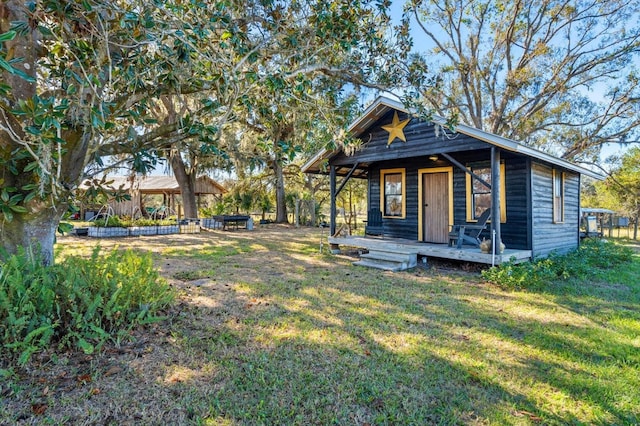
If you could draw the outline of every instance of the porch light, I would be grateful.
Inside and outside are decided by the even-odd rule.
[[[432,155],[427,158],[430,158],[428,159],[432,161],[436,161],[438,160],[438,156],[436,155]]]

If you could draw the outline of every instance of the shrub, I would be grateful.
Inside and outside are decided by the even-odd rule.
[[[520,264],[515,264],[511,261],[482,272],[483,279],[507,289],[538,288],[551,281],[559,279],[567,279],[572,277],[585,278],[600,270],[605,270],[630,261],[633,256],[633,251],[629,248],[604,240],[590,239],[583,242],[576,250],[564,255],[553,253],[547,258]]]
[[[55,344],[59,349],[77,347],[90,354],[107,341],[119,339],[137,325],[158,320],[158,313],[173,301],[174,293],[153,267],[150,254],[140,255],[130,251],[115,251],[105,256],[100,255],[97,247],[90,258],[70,257],[60,264],[52,266],[43,266],[37,255],[27,255],[24,251],[8,257],[0,265],[0,330],[2,356],[16,355],[20,364],[26,363],[32,354]]]
[[[122,219],[118,216],[110,216],[106,219],[98,219],[93,222],[93,226],[100,227],[126,227],[130,225],[129,221]]]
[[[158,219],[144,218],[140,218],[132,222],[131,221],[131,226],[157,226],[176,225],[176,221],[169,219]]]
[[[132,226],[157,226],[159,221],[151,219],[147,218],[139,218],[132,222]]]

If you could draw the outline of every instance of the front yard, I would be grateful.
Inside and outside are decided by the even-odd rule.
[[[398,273],[389,273],[352,266],[350,257],[319,254],[320,230],[269,226],[257,230],[146,237],[99,241],[107,250],[116,245],[153,252],[157,267],[179,292],[180,298],[166,321],[150,325],[137,332],[134,340],[111,345],[97,355],[40,353],[24,368],[0,368],[0,424],[196,424],[227,425],[262,424],[324,424],[357,425],[394,424],[632,424],[640,422],[640,259],[619,269],[594,274],[589,282],[549,283],[543,290],[507,292],[484,282],[479,274],[441,266]],[[57,247],[58,258],[73,253],[89,253],[96,240],[62,237]]]

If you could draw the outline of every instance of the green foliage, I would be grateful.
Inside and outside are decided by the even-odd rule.
[[[57,230],[60,234],[64,235],[65,233],[69,233],[73,231],[74,227],[71,223],[65,222],[60,222],[58,225]]]
[[[144,218],[140,218],[129,222],[127,226],[161,226],[176,225],[177,221],[170,219],[158,219]]]
[[[33,353],[54,345],[60,348],[78,347],[86,353],[92,353],[106,341],[119,339],[137,325],[156,320],[158,312],[172,302],[174,295],[171,289],[154,268],[150,254],[139,255],[131,251],[114,251],[105,256],[99,254],[100,248],[96,248],[90,258],[70,257],[58,265],[44,267],[37,254],[21,252],[7,257],[0,265],[0,329],[2,345],[0,351],[1,357],[18,356],[18,364],[25,364]]]
[[[540,288],[555,280],[565,280],[571,278],[585,279],[600,271],[609,269],[632,260],[633,254],[631,249],[611,242],[595,239],[584,240],[579,248],[565,255],[552,254],[547,258],[532,262],[517,264],[510,262],[489,269],[482,272],[483,278],[490,282],[506,289],[528,289]]]
[[[126,227],[130,226],[130,221],[124,220],[118,216],[110,216],[106,218],[97,219],[93,222],[93,226],[100,227]]]
[[[268,212],[272,210],[274,205],[272,200],[270,196],[267,194],[262,194],[257,201],[258,206],[263,214]]]
[[[226,210],[227,206],[226,197],[221,201],[217,202],[216,203],[214,207],[214,214],[219,215],[223,214]]]
[[[214,206],[210,207],[199,208],[199,214],[198,212],[199,217],[206,218],[213,217],[211,216],[216,215],[215,211],[216,211]]]
[[[610,164],[610,174],[606,180],[594,183],[586,197],[583,205],[608,208],[625,215],[634,217],[640,213],[640,148],[636,147],[632,147],[620,157],[616,156],[612,156],[607,160]]]
[[[521,140],[544,149],[560,152],[565,159],[581,158],[596,162],[601,145],[613,141],[625,142],[637,139],[640,118],[634,105],[639,94],[639,77],[633,63],[637,58],[637,45],[640,29],[627,23],[639,21],[637,2],[590,1],[578,0],[570,2],[534,0],[526,2],[488,2],[428,0],[405,2],[404,21],[415,25],[416,20],[425,37],[434,47],[423,55],[425,62],[440,64],[440,72],[437,78],[437,90],[427,89],[422,92],[424,104],[443,114],[459,117],[461,122],[474,125],[507,137]],[[587,82],[602,85],[602,99],[574,89]],[[565,39],[573,39],[575,27],[583,28],[582,36],[566,50],[563,45]],[[598,27],[604,19],[608,24],[600,31],[585,30]],[[600,50],[592,46],[607,46]]]
[[[99,228],[112,227],[110,226],[120,227],[124,227],[126,226],[122,219],[119,218],[121,217],[115,216],[110,216],[104,219],[97,219],[93,221],[93,226],[95,226]]]
[[[159,221],[157,220],[145,218],[141,218],[131,222],[132,227],[133,226],[157,226]]]
[[[20,203],[24,200],[24,196],[20,193],[16,193],[17,189],[13,187],[3,187],[0,193],[0,212],[4,218],[8,221],[12,221],[14,213],[25,213],[27,210]],[[0,183],[4,183],[2,179],[0,179]]]

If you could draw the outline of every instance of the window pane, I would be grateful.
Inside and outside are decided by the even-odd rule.
[[[402,181],[400,173],[396,173],[392,174],[385,174],[385,195],[395,195],[402,194]]]
[[[558,222],[562,221],[562,203],[560,198],[556,197],[554,200],[554,222]]]
[[[401,172],[395,172],[385,173],[383,172],[383,194],[382,192],[383,212],[384,216],[388,216],[403,217],[403,196],[404,192],[403,183],[403,178],[404,174]]]
[[[491,207],[491,194],[489,193],[487,194],[474,194],[473,198],[474,202],[474,218],[478,218],[487,209]]]
[[[553,218],[554,222],[563,222],[564,218],[564,214],[563,209],[564,205],[563,182],[563,176],[561,172],[554,171],[553,180],[553,191],[554,213]]]
[[[479,180],[481,179],[490,185],[491,185],[491,167],[482,163],[481,165],[471,166],[470,169],[478,178],[471,176],[471,187],[472,219],[477,219],[487,209],[491,207],[491,189]]]
[[[491,168],[475,168],[471,171],[487,183],[491,184]],[[489,193],[491,190],[477,179],[473,177],[473,193]]]
[[[385,216],[402,216],[402,195],[390,195],[386,196],[385,203]]]
[[[562,195],[562,181],[561,176],[563,176],[559,173],[556,173],[554,177],[554,196],[557,197],[561,197]]]

